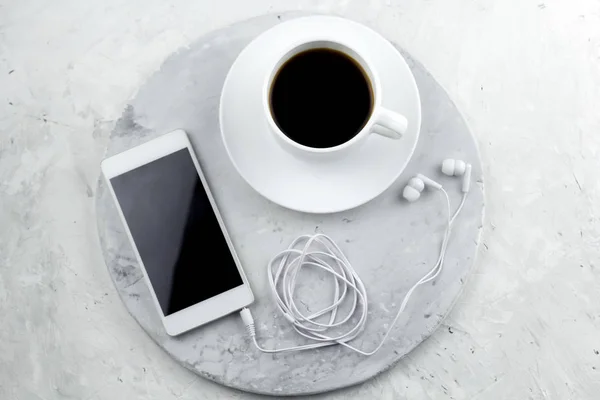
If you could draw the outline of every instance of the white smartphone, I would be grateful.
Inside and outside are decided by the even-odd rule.
[[[253,294],[207,184],[186,133],[180,129],[104,160],[101,167],[123,223],[167,333],[174,336],[238,310],[252,303],[254,299]]]

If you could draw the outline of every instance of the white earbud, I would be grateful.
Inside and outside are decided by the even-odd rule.
[[[420,179],[414,176],[408,183],[405,187],[403,191],[403,196],[407,201],[412,202],[416,201],[419,197],[425,186],[424,182]]]
[[[441,169],[444,174],[448,176],[463,176],[462,187],[462,192],[465,193],[469,192],[470,186],[471,175],[472,165],[468,164],[461,160],[447,159],[443,161]]]
[[[424,189],[427,186],[438,190],[442,188],[440,184],[425,176],[421,174],[417,174],[416,176],[409,180],[403,191],[403,196],[408,202],[413,202],[419,199],[421,193]]]
[[[461,176],[465,173],[466,169],[466,163],[461,160],[449,159],[445,159],[442,164],[442,173],[448,176]]]

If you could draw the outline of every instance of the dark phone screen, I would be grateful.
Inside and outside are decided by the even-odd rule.
[[[165,316],[174,313],[243,284],[241,277],[220,226],[207,196],[188,149],[183,149],[110,179],[111,183],[163,312]]]

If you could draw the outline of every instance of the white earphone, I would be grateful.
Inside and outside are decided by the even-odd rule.
[[[463,207],[470,187],[471,173],[471,165],[460,160],[447,159],[442,162],[442,173],[448,176],[463,176],[461,202],[454,212],[451,211],[449,195],[441,184],[419,173],[410,180],[403,190],[403,197],[410,202],[416,201],[426,187],[438,190],[444,195],[447,208],[447,216],[446,227],[437,259],[433,267],[406,292],[401,304],[382,339],[376,347],[369,351],[356,347],[350,343],[363,332],[367,320],[368,310],[368,295],[364,284],[342,251],[330,237],[319,233],[300,236],[285,250],[273,257],[268,265],[268,275],[270,287],[278,310],[292,324],[295,331],[300,335],[310,340],[309,344],[282,348],[268,349],[261,346],[257,341],[255,324],[250,309],[244,308],[240,313],[248,334],[258,350],[267,353],[289,352],[307,350],[336,345],[340,345],[365,356],[373,355],[381,349],[407,304],[412,294],[419,286],[432,281],[441,273],[453,224]],[[304,313],[296,306],[294,295],[298,272],[305,266],[317,268],[331,275],[335,285],[335,292],[332,304],[318,311]],[[345,301],[346,297],[351,298],[351,308],[343,311],[338,306]],[[346,330],[339,330],[342,325],[346,326]]]
[[[470,188],[471,172],[472,168],[471,165],[461,160],[447,159],[443,161],[441,169],[442,173],[448,176],[463,176],[462,189],[462,193],[467,193]],[[431,179],[421,174],[418,174],[410,180],[403,190],[403,196],[407,201],[412,202],[416,201],[420,196],[425,187],[429,187],[438,190],[442,190],[442,185]]]
[[[472,168],[471,164],[466,163],[461,160],[447,159],[442,162],[442,173],[448,176],[463,176],[462,190],[463,194],[469,192],[470,186]]]

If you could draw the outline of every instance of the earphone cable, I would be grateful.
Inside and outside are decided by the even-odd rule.
[[[465,192],[457,209],[452,213],[448,193],[441,187],[439,190],[444,196],[447,208],[446,226],[437,259],[433,267],[407,291],[395,316],[378,346],[370,351],[361,350],[348,343],[357,337],[365,328],[368,312],[368,295],[363,283],[349,261],[335,242],[325,234],[303,235],[294,240],[289,247],[272,258],[268,265],[268,276],[270,289],[279,312],[292,324],[295,331],[300,335],[316,343],[277,349],[266,349],[258,344],[253,318],[249,309],[245,308],[240,312],[248,333],[259,350],[266,353],[275,353],[308,350],[339,344],[365,356],[373,355],[382,347],[407,305],[413,293],[418,287],[435,279],[442,271],[453,223],[463,208],[466,198]],[[334,283],[334,292],[331,304],[318,311],[306,315],[299,310],[294,299],[297,276],[304,267],[316,267],[332,275]],[[340,306],[350,298],[350,308],[341,315]],[[329,330],[338,331],[346,325],[346,330],[334,335]],[[328,322],[319,322],[324,315],[328,315]],[[348,324],[354,316],[356,321]]]

